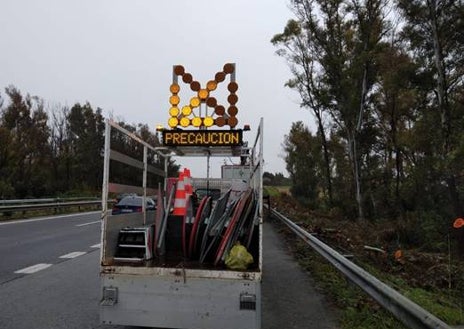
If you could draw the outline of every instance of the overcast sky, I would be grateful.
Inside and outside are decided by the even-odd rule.
[[[283,85],[291,77],[287,65],[283,59],[275,55],[275,49],[270,42],[273,35],[282,31],[287,21],[292,15],[286,0],[214,0],[180,0],[174,1],[144,0],[72,0],[2,0],[0,10],[0,84],[2,96],[6,86],[12,84],[23,92],[41,97],[49,104],[72,105],[77,102],[84,103],[88,101],[94,108],[101,107],[106,117],[110,114],[129,123],[144,123],[153,128],[160,123],[167,126],[172,68],[173,64],[181,64],[203,85],[228,62],[236,63],[236,80],[239,84],[238,97],[238,128],[248,122],[253,130],[244,136],[253,139],[260,117],[264,118],[265,145],[265,171],[286,173],[281,144],[293,121],[303,120],[306,124],[310,119],[309,112],[300,108],[298,95]],[[206,174],[206,160],[177,159],[178,163],[191,168],[193,175],[198,177]],[[217,176],[220,170],[214,167],[212,176]],[[215,167],[223,160],[211,163]]]

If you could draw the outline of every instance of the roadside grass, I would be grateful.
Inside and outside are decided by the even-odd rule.
[[[462,301],[460,301],[454,296],[445,296],[441,291],[428,291],[418,288],[409,288],[402,287],[406,289],[402,293],[408,298],[414,301],[445,322],[451,325],[462,325],[464,322],[464,314],[462,306]]]
[[[456,296],[446,296],[441,292],[434,291],[430,292],[419,288],[411,288],[403,292],[405,296],[419,304],[441,319],[442,319],[447,323],[451,325],[462,325],[464,322],[464,313],[462,296],[460,301]]]
[[[264,189],[263,194],[266,196],[274,197],[278,197],[281,193],[287,193],[288,195],[290,188],[290,186],[264,186],[263,191]]]
[[[318,288],[323,292],[339,311],[340,328],[347,329],[407,328],[391,314],[385,310],[374,300],[358,287],[352,283],[321,256],[313,250],[304,242],[295,238],[294,234],[281,223],[276,223],[294,254],[300,266],[310,273]],[[416,287],[412,287],[404,280],[395,276],[381,271],[371,264],[360,263],[357,259],[356,263],[380,280],[393,288],[449,325],[455,326],[464,324],[464,298],[454,295],[449,291],[441,291],[436,289],[431,291]]]
[[[341,274],[329,263],[321,256],[302,241],[296,241],[290,236],[294,233],[283,227],[281,227],[299,263],[304,269],[310,273],[317,286],[328,298],[331,303],[338,309],[340,329],[377,329],[381,328],[390,329],[407,329],[405,326],[379,305],[364,292],[354,284],[353,284]]]
[[[450,325],[462,325],[464,322],[464,296],[458,296],[458,291],[449,289],[445,290],[441,290],[433,288],[424,289],[419,287],[412,287],[404,280],[393,275],[389,275],[379,270],[372,265],[363,263],[362,267],[366,269],[370,273],[384,282],[399,292],[403,295],[443,321]]]
[[[447,268],[448,264],[442,262],[442,258],[431,255],[427,258],[404,257],[403,262],[392,262],[359,253],[354,255],[354,262],[377,278],[449,325],[458,328],[464,328],[464,278],[463,263],[456,259],[447,271],[436,271],[437,268]],[[320,255],[302,241],[284,225],[275,219],[296,258],[303,268],[307,270],[314,279],[316,283],[340,311],[340,327],[344,329],[353,328],[407,328],[358,287],[351,283]],[[297,209],[293,205],[283,208],[303,225],[316,228],[324,221],[330,222],[330,218],[322,217],[315,220],[314,215],[305,210]],[[348,241],[349,247],[338,241],[336,236],[329,237],[344,250],[360,251],[355,247],[358,233],[355,228],[352,232],[340,232],[343,242]],[[373,228],[372,234],[384,232],[382,227]],[[451,289],[447,288],[451,279]],[[404,255],[409,255],[407,250]],[[283,205],[287,203],[285,198]]]

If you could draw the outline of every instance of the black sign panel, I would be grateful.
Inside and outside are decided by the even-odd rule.
[[[191,131],[183,130],[163,130],[163,145],[166,146],[238,146],[242,145],[242,130],[189,130]]]

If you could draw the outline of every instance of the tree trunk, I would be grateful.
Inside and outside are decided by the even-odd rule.
[[[358,207],[358,218],[361,222],[365,219],[364,215],[364,211],[362,201],[361,180],[360,175],[359,160],[357,152],[357,141],[355,137],[353,135],[353,159],[354,171],[356,190],[356,199]]]
[[[397,124],[398,122],[396,112],[396,99],[392,99],[391,110],[391,123],[390,121],[391,128],[392,148],[395,155],[395,169],[396,173],[395,180],[395,191],[394,197],[396,208],[403,212],[403,208],[401,204],[400,197],[400,191],[402,172],[402,156],[400,148],[398,144],[398,140],[397,136],[398,132]]]
[[[448,100],[448,89],[446,76],[446,72],[441,41],[438,31],[437,10],[437,4],[436,0],[432,0],[428,2],[430,22],[432,33],[434,52],[434,61],[437,72],[437,96],[441,119],[442,136],[443,140],[441,159],[445,167],[445,179],[447,183],[451,202],[456,216],[462,216],[462,207],[460,203],[460,199],[458,189],[457,189],[455,176],[451,168],[447,165],[446,161],[451,150],[450,135],[451,137],[451,121],[450,108]]]
[[[364,219],[364,211],[362,202],[361,183],[360,176],[359,163],[357,151],[357,143],[355,135],[355,132],[348,132],[348,135],[349,155],[352,165],[353,175],[355,186],[355,195],[358,211],[358,220],[363,221]]]
[[[355,174],[356,194],[356,198],[358,206],[358,219],[362,221],[365,219],[364,215],[364,211],[362,201],[362,194],[361,183],[359,159],[357,147],[357,135],[361,130],[363,113],[364,111],[365,100],[367,92],[367,86],[368,66],[367,62],[364,66],[362,85],[360,102],[358,118],[353,134],[353,162]],[[364,47],[367,52],[367,42]]]
[[[316,113],[316,111],[314,111],[316,115],[316,117],[318,121],[319,130],[321,135],[321,140],[323,149],[325,166],[325,173],[327,185],[327,193],[329,200],[329,206],[333,205],[332,181],[331,177],[330,162],[330,158],[328,148],[328,144],[327,139],[325,134],[325,130],[323,126],[322,119],[319,113]]]

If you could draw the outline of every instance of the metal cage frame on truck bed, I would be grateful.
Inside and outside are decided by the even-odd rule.
[[[211,328],[238,329],[261,329],[262,235],[263,206],[262,202],[263,190],[262,180],[263,170],[263,121],[261,118],[256,137],[251,145],[228,147],[153,147],[110,120],[106,122],[103,193],[102,200],[101,288],[100,322],[106,324],[111,324],[168,328],[203,329]],[[149,226],[155,224],[155,215],[143,209],[142,213],[111,216],[107,207],[108,192],[123,187],[115,184],[111,185],[109,177],[111,160],[143,170],[142,186],[134,189],[144,196],[154,193],[147,185],[147,172],[164,177],[163,191],[167,188],[167,162],[173,157],[186,157],[184,156],[246,157],[250,175],[247,184],[257,192],[257,214],[254,220],[258,229],[259,260],[256,268],[244,271],[196,266],[181,262],[175,266],[159,266],[146,260],[140,264],[121,264],[114,260],[118,232],[128,226]],[[139,160],[130,158],[111,149],[111,132],[112,128],[122,133],[143,148],[143,159]],[[148,165],[146,154],[150,151],[164,160],[164,171]],[[163,200],[158,200],[166,205],[168,196],[164,195]]]

